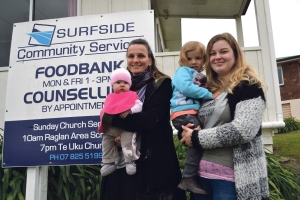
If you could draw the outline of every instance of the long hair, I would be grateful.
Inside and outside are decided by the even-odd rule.
[[[223,33],[213,36],[208,43],[206,51],[207,52],[206,57],[205,68],[207,77],[208,87],[210,91],[214,92],[219,90],[223,90],[229,93],[232,93],[233,88],[238,85],[242,81],[248,81],[249,84],[256,84],[260,87],[266,88],[266,85],[260,80],[258,75],[254,69],[246,61],[243,53],[238,43],[234,37],[229,33]],[[235,59],[235,63],[231,70],[231,74],[230,79],[228,85],[225,86],[222,80],[219,79],[217,74],[212,68],[210,62],[210,53],[215,42],[220,40],[225,40],[229,44],[233,51]]]
[[[179,62],[178,62],[180,66],[186,66],[188,65],[187,52],[197,50],[203,55],[202,60],[203,58],[203,63],[205,63],[205,46],[201,43],[197,41],[189,41],[184,44],[181,49],[180,52]]]
[[[158,69],[156,65],[156,61],[153,53],[148,42],[144,39],[139,38],[139,39],[132,40],[129,44],[127,49],[126,56],[127,58],[128,54],[128,50],[131,45],[139,44],[140,45],[144,45],[146,48],[148,53],[148,57],[151,59],[152,63],[149,67],[153,78],[156,79],[157,79],[163,76],[167,76]]]

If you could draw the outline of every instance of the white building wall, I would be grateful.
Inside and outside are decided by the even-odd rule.
[[[163,53],[156,53],[155,56],[157,67],[164,73],[171,77],[173,77],[177,68],[179,67],[178,60],[179,62],[179,52],[167,52]]]
[[[0,71],[0,128],[4,128],[4,123],[5,111],[6,95],[7,79],[8,75],[8,71],[7,70],[5,71]]]

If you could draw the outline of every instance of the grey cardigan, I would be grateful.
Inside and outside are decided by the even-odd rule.
[[[232,121],[216,127],[193,132],[192,137],[192,142],[194,147],[199,147],[205,149],[209,149],[219,147],[233,146],[233,157],[234,169],[235,183],[237,194],[237,199],[241,200],[250,199],[256,200],[269,199],[269,192],[266,160],[261,135],[261,125],[264,112],[266,105],[264,94],[262,88],[260,88],[255,84],[250,86],[247,82],[243,82],[233,89],[233,94],[227,94]]]

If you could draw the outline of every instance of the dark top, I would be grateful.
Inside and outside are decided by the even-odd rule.
[[[103,122],[112,126],[119,127],[129,131],[136,132],[141,135],[141,155],[137,162],[137,199],[153,199],[157,200],[173,196],[171,199],[175,199],[182,200],[186,199],[184,191],[178,189],[177,186],[181,179],[181,174],[177,157],[173,141],[173,135],[170,123],[170,100],[172,96],[171,79],[167,77],[162,77],[162,78],[149,82],[146,88],[145,98],[142,112],[130,115],[128,115],[124,120],[117,115],[111,115],[105,114],[103,118]],[[102,192],[105,192],[105,184],[102,184]],[[127,183],[123,181],[115,184],[122,184],[126,185]]]

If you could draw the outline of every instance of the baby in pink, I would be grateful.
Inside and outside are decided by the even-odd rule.
[[[106,99],[104,103],[104,107],[101,111],[100,116],[100,125],[98,129],[98,133],[103,133],[102,146],[102,151],[103,155],[102,159],[103,165],[100,171],[102,176],[106,176],[110,174],[116,170],[115,162],[119,160],[119,156],[117,144],[115,140],[116,137],[121,136],[121,145],[126,164],[126,170],[127,174],[132,175],[136,173],[136,165],[134,161],[139,158],[140,154],[136,146],[136,133],[130,132],[120,128],[106,125],[102,123],[101,119],[104,113],[111,114],[120,114],[120,118],[126,118],[130,114],[140,112],[142,111],[142,103],[139,99],[137,93],[129,90],[131,85],[131,76],[127,69],[120,68],[112,72],[111,78],[110,82],[114,91],[114,93],[109,94]]]

